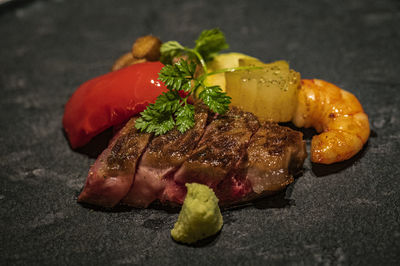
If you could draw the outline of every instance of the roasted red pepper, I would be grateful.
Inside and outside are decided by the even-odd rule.
[[[132,116],[144,110],[147,105],[154,102],[159,95],[167,90],[163,83],[158,80],[158,74],[163,66],[161,62],[147,62],[126,67],[117,71],[111,72],[88,81],[81,85],[74,93],[65,106],[65,110],[63,118],[63,125],[69,139],[72,148],[76,148],[84,145],[90,141],[93,137],[111,126],[119,125],[127,120]]]

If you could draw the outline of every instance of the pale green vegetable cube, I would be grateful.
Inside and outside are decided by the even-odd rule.
[[[289,64],[285,61],[279,61],[269,64],[265,64],[256,59],[239,59],[239,66],[259,66],[263,69],[255,69],[230,72],[225,74],[226,80],[226,92],[232,99],[232,105],[237,106],[247,111],[252,112],[258,116],[261,120],[269,120],[279,122],[286,122],[291,120],[297,104],[297,96],[300,83],[300,75],[289,68]]]

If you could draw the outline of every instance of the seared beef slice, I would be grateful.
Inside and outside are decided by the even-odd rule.
[[[140,133],[134,128],[136,118],[132,118],[119,132],[112,140],[108,148],[103,151],[89,171],[85,186],[77,201],[107,207],[112,207],[119,203],[122,198],[126,195],[131,187],[137,163],[148,143],[152,135],[145,133]]]
[[[293,176],[302,170],[303,163],[307,155],[306,150],[305,143],[302,138],[302,133],[283,126],[270,122],[265,122],[254,135],[251,140],[248,149],[248,159],[245,165],[245,180],[250,181],[252,189],[255,193],[271,194],[273,192],[283,189],[293,181]]]
[[[225,178],[238,167],[241,159],[245,153],[246,149],[251,137],[258,128],[260,123],[252,113],[244,112],[234,107],[224,115],[219,116],[209,124],[203,136],[195,150],[174,176],[174,180],[179,184],[194,182],[205,184],[214,189]]]
[[[112,207],[121,201],[126,204],[137,207],[146,207],[156,199],[182,204],[186,193],[185,183],[194,182],[205,184],[213,188],[220,201],[220,205],[229,205],[250,200],[283,189],[293,181],[293,175],[302,170],[302,166],[306,155],[305,144],[302,138],[302,133],[271,123],[265,122],[260,125],[256,117],[252,114],[233,108],[225,115],[221,115],[208,124],[207,120],[211,120],[207,109],[202,105],[196,105],[195,126],[183,134],[175,130],[171,131],[164,135],[155,137],[149,144],[152,135],[144,133],[139,133],[134,127],[135,119],[131,119],[127,124],[114,138],[109,146],[99,157],[91,168],[83,191],[77,200],[105,207]]]
[[[204,131],[206,125],[208,114],[208,109],[202,104],[195,104],[195,123],[194,127],[184,133],[180,133],[177,129],[168,132],[164,135],[158,136],[153,139],[144,154],[139,164],[132,188],[122,202],[131,206],[138,207],[146,207],[156,199],[160,199],[162,193],[168,182],[174,182],[170,180],[175,172],[190,155],[200,139]]]

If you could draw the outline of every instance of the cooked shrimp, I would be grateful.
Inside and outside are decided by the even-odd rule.
[[[311,145],[311,161],[316,163],[329,164],[346,160],[350,158],[359,152],[368,139],[370,132],[368,117],[365,113],[360,103],[354,95],[332,84],[322,80],[314,79],[309,80],[302,80],[298,96],[298,105],[292,121],[297,127],[314,127],[318,133],[323,132],[313,137]]]

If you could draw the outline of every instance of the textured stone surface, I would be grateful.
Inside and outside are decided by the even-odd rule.
[[[253,1],[99,1],[32,1],[18,6],[0,7],[0,212],[0,264],[58,265],[105,264],[144,264],[157,265],[214,264],[345,265],[349,264],[394,265],[400,261],[400,180],[399,176],[400,138],[400,65],[400,5],[399,1]],[[70,149],[62,131],[61,122],[64,104],[80,83],[107,71],[118,56],[128,50],[136,37],[150,33],[160,36],[164,40],[179,40],[189,46],[201,30],[218,26],[226,33],[232,50],[247,53],[267,61],[285,59],[306,78],[318,77],[332,82],[354,93],[360,100],[369,116],[373,133],[366,148],[352,161],[326,167],[312,165],[307,158],[304,174],[282,194],[250,206],[223,212],[225,224],[221,233],[211,242],[200,247],[183,246],[172,241],[169,234],[178,213],[159,209],[134,210],[122,208],[109,212],[87,208],[76,203],[77,196],[83,185],[89,166],[95,160]]]

